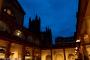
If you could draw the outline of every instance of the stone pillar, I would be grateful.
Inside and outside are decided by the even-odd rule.
[[[12,43],[8,42],[6,47],[5,58],[7,59],[11,58],[10,57],[11,51],[10,53],[11,44]]]
[[[51,53],[51,60],[52,60],[52,48],[50,49]]]
[[[63,48],[64,60],[66,60],[65,48]]]
[[[40,47],[40,60],[41,60],[41,52],[42,52]]]
[[[34,43],[32,44],[33,45],[32,48],[32,60],[34,60],[35,56],[34,57],[35,51]],[[34,42],[34,39],[33,41]]]
[[[20,59],[25,60],[25,46],[22,46],[22,58]]]

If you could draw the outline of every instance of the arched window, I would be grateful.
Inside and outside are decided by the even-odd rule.
[[[51,55],[47,55],[46,58],[46,60],[51,60]]]

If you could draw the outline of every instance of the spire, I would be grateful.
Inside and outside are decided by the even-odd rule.
[[[31,22],[31,16],[29,19],[29,25]]]
[[[36,13],[35,20],[38,20],[38,15]]]
[[[31,16],[29,19],[29,27],[30,29],[31,21]]]

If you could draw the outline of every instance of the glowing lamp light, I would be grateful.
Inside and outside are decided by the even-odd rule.
[[[78,48],[79,47],[74,48],[77,50]]]
[[[5,12],[8,10],[4,9],[4,13]]]
[[[21,35],[21,31],[20,30],[16,30],[16,35],[19,36]]]
[[[80,40],[76,40],[76,42],[80,42]]]
[[[25,56],[25,59],[31,59],[33,57],[29,56]]]

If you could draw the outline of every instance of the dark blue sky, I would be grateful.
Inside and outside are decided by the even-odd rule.
[[[37,16],[38,14],[41,18],[41,30],[44,31],[46,27],[47,26],[51,28],[52,30],[53,38],[57,37],[58,36],[64,36],[65,37],[72,36],[76,30],[76,13],[78,9],[77,10],[78,6],[78,0],[19,0],[20,3],[26,13],[25,17],[24,26],[28,27],[28,25],[29,17],[30,17],[34,18],[37,12]]]

